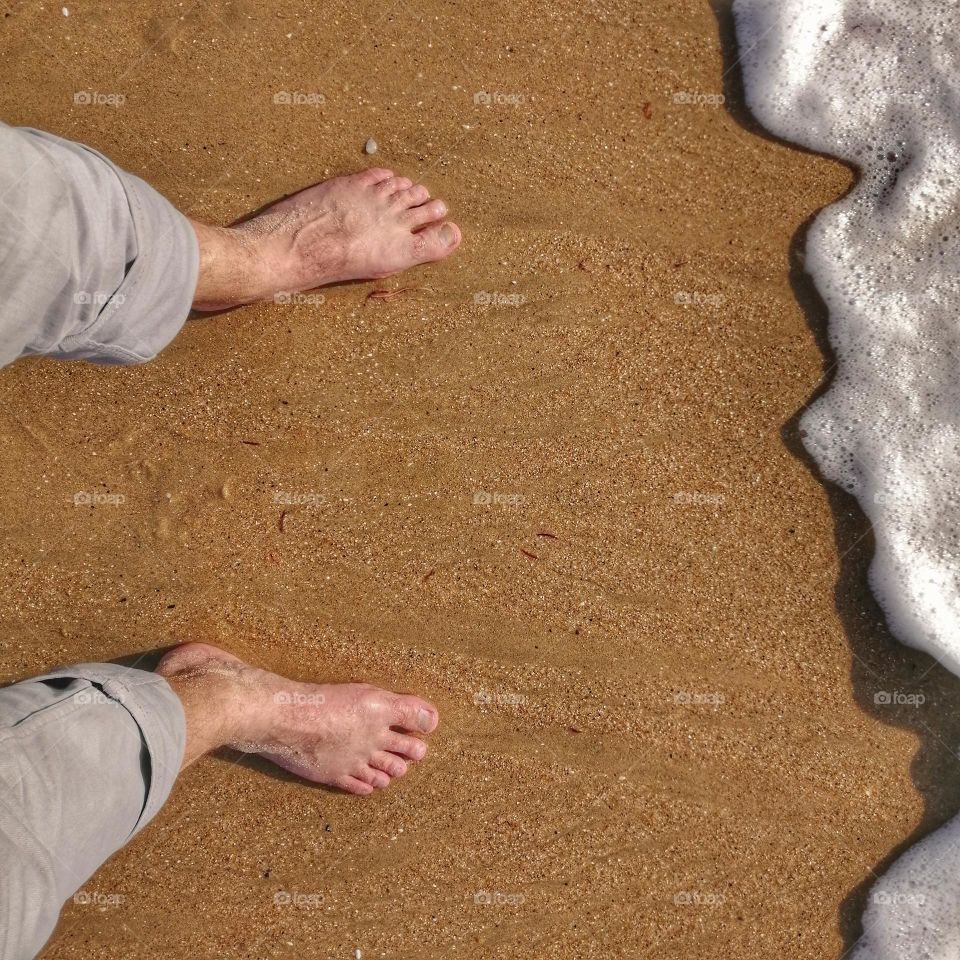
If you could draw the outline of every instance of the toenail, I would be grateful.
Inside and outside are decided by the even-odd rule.
[[[430,712],[425,709],[420,709],[418,713],[418,727],[424,732],[429,732],[432,727],[433,718]]]
[[[451,224],[444,224],[440,231],[439,236],[444,245],[451,246],[456,242],[457,235],[455,230]]]

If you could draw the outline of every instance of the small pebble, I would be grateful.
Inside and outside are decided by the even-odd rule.
[[[358,948],[356,948],[354,954],[356,960],[362,960],[362,951]]]
[[[62,12],[63,16],[68,17],[69,15],[69,11],[67,7],[62,7]]]
[[[369,138],[365,144],[364,148],[364,152],[369,155],[376,153],[378,149],[378,144],[373,138]]]

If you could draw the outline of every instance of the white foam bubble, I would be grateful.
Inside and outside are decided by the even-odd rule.
[[[802,418],[805,443],[826,476],[856,495],[873,526],[877,546],[869,580],[895,634],[904,642],[928,652],[960,674],[960,159],[960,4],[952,0],[737,0],[734,7],[748,105],[760,122],[780,137],[857,164],[862,174],[853,192],[821,213],[807,236],[806,265],[829,310],[829,337],[838,364],[832,386]],[[858,960],[960,958],[960,817],[903,855],[874,890],[864,918],[864,936],[854,955]]]

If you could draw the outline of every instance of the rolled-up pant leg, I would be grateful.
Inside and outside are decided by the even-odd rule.
[[[190,221],[144,181],[121,169],[95,150],[41,131],[0,124],[0,367],[21,356],[42,354],[67,359],[85,359],[102,363],[142,363],[152,358],[174,338],[189,315],[199,272],[199,242]]]
[[[0,960],[24,960],[37,954],[55,928],[62,904],[109,858],[155,815],[169,795],[183,759],[186,729],[182,704],[164,679],[155,674],[111,664],[86,664],[66,668],[0,689]]]

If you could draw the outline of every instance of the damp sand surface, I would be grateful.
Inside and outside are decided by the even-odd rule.
[[[822,379],[822,309],[796,274],[796,234],[808,217],[851,187],[849,168],[763,137],[741,107],[729,14],[701,2],[498,4],[189,2],[167,14],[144,2],[53,5],[13,1],[2,12],[3,118],[85,141],[144,177],[191,215],[223,223],[314,180],[376,163],[422,180],[454,210],[467,241],[452,261],[379,284],[349,284],[310,299],[254,307],[190,324],[160,360],[135,370],[24,361],[0,373],[1,673],[10,680],[69,662],[118,658],[192,638],[218,643],[252,662],[302,678],[361,679],[428,695],[444,716],[428,761],[385,794],[367,802],[308,787],[227,753],[189,769],[156,821],[84,886],[91,902],[69,904],[45,958],[383,957],[837,957],[855,930],[872,875],[904,843],[946,820],[960,805],[960,782],[950,774],[957,681],[892,641],[865,583],[872,542],[854,500],[825,490],[802,458],[794,420]]]

